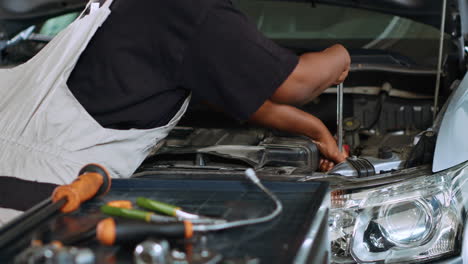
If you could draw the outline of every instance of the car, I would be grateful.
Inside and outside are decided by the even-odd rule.
[[[350,74],[344,85],[343,122],[344,142],[349,148],[351,157],[328,172],[318,172],[320,155],[315,145],[307,138],[240,123],[220,113],[214,113],[201,104],[194,104],[179,125],[152,153],[132,177],[136,178],[189,175],[193,177],[207,178],[229,174],[239,174],[252,166],[263,179],[286,178],[294,182],[325,181],[330,184],[330,198],[328,224],[332,263],[461,263],[468,260],[468,243],[466,207],[468,203],[468,142],[466,135],[467,124],[468,80],[465,42],[468,35],[468,5],[464,0],[438,1],[398,0],[326,0],[306,1],[266,0],[239,0],[233,1],[267,37],[298,54],[310,51],[318,51],[339,42],[349,49],[352,59]],[[82,1],[72,0],[2,0],[0,4],[0,27],[3,40],[0,44],[2,68],[22,63],[43,47],[54,33],[52,25],[62,28],[69,22],[61,15],[68,14],[68,19],[83,6]],[[337,88],[331,87],[323,95],[301,108],[322,119],[333,132],[337,132]]]

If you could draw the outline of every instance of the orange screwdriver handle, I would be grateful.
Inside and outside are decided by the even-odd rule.
[[[108,206],[120,208],[127,209],[133,209],[133,205],[131,201],[125,200],[118,200],[114,201],[111,201],[107,203]]]
[[[61,209],[62,213],[68,213],[74,211],[79,208],[82,203],[96,196],[103,195],[109,191],[111,184],[111,180],[110,175],[104,167],[96,164],[89,164],[82,168],[77,179],[68,185],[60,186],[55,189],[52,195],[52,201],[55,203],[66,197],[67,201]]]
[[[162,223],[158,224],[152,223],[147,223],[140,221],[121,219],[107,218],[98,222],[96,229],[96,237],[99,242],[104,245],[110,246],[118,244],[128,244],[142,241],[148,237],[180,239],[184,238],[188,239],[193,237],[194,232],[192,223],[188,221],[173,223]]]

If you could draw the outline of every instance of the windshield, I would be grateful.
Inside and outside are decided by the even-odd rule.
[[[335,43],[341,43],[349,49],[370,53],[377,51],[398,54],[406,57],[415,64],[430,65],[435,65],[438,50],[440,31],[431,26],[397,16],[361,9],[310,3],[277,1],[237,0],[238,8],[252,19],[259,29],[267,36],[283,46],[300,51],[307,51],[320,50]]]

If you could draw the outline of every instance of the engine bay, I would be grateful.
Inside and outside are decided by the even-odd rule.
[[[197,106],[179,126],[171,132],[164,142],[158,145],[140,168],[139,172],[147,170],[164,169],[189,169],[217,171],[242,171],[251,166],[260,172],[276,175],[303,175],[324,174],[318,171],[320,158],[320,154],[313,141],[303,136],[289,134],[265,128],[254,127],[244,124],[235,125],[236,121],[222,116],[222,113],[210,114],[210,118],[199,118],[206,114],[207,109]],[[344,130],[344,144],[348,146],[350,157],[347,161],[340,164],[325,174],[361,178],[431,163],[432,155],[428,149],[433,148],[435,144],[434,132],[426,131],[432,124],[432,100],[419,98],[413,99],[390,96],[388,91],[381,91],[374,95],[353,94],[354,89],[345,87]],[[322,119],[332,132],[336,133],[336,118],[329,113],[336,107],[336,94],[325,94],[302,108],[303,110],[313,114]],[[203,119],[207,123],[199,123]],[[221,120],[225,122],[215,122]]]
[[[348,42],[352,59],[350,73],[344,84],[343,125],[344,131],[343,140],[349,151],[349,159],[325,174],[352,177],[366,177],[432,163],[436,131],[430,131],[433,124],[434,108],[434,88],[437,81],[436,58],[437,43],[433,41],[423,47],[403,38],[393,43],[398,47],[404,43],[410,45],[404,49],[382,49],[354,48],[355,42]],[[237,121],[222,113],[215,113],[210,109],[195,102],[179,125],[162,144],[158,145],[137,172],[155,169],[174,169],[224,171],[242,171],[251,166],[261,173],[277,175],[305,175],[324,174],[318,171],[320,154],[312,141],[304,137],[252,126]],[[17,65],[27,60],[39,51],[51,38],[38,38],[39,33],[32,29],[21,32],[16,39],[15,45],[5,45],[1,48],[0,65]],[[332,87],[319,97],[301,108],[321,119],[333,134],[337,134],[336,104],[337,106],[336,89]],[[440,84],[440,106],[452,91],[453,83],[461,77],[460,58],[456,55],[457,47],[453,42],[446,40],[446,57],[443,61]],[[320,50],[313,45],[296,45],[283,39],[275,39],[276,42],[298,54]],[[407,48],[412,48],[410,53],[425,50],[415,58],[403,52]]]

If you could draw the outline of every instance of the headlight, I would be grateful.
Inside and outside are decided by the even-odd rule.
[[[332,193],[332,204],[329,221],[334,263],[362,263],[375,262],[396,263],[425,261],[456,253],[458,248],[457,244],[460,238],[460,231],[462,227],[461,214],[464,202],[463,190],[467,188],[466,183],[468,179],[468,164],[460,166],[435,174],[404,181],[399,183],[371,189],[350,192],[336,191]]]

